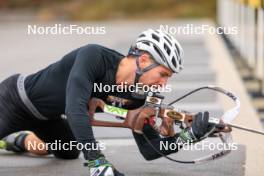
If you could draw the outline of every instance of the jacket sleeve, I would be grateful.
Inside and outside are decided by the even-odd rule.
[[[70,126],[77,141],[78,142],[84,144],[91,143],[95,143],[94,135],[92,130],[91,123],[88,116],[88,111],[87,106],[93,90],[93,85],[96,80],[103,76],[103,74],[105,71],[104,62],[99,48],[95,45],[87,45],[79,50],[76,56],[76,58],[68,79],[66,91],[66,107],[65,112]],[[83,150],[84,154],[88,151]]]

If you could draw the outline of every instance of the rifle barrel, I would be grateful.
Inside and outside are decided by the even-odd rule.
[[[252,129],[237,125],[233,124],[227,124],[230,126],[234,128],[235,128],[246,131],[258,134],[263,135],[264,135],[264,132],[262,131]]]

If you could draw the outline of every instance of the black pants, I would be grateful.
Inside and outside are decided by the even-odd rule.
[[[0,85],[0,139],[12,133],[26,130],[34,132],[38,137],[46,143],[54,143],[59,140],[61,144],[68,143],[71,141],[75,141],[75,138],[72,132],[68,123],[66,119],[50,120],[40,120],[33,116],[28,110],[23,103],[18,94],[17,87],[17,81],[18,75],[14,75],[4,80]],[[74,159],[78,158],[80,151],[76,148],[72,148],[72,150],[50,150],[51,153],[58,158],[65,159]]]
[[[38,137],[46,143],[53,143],[59,140],[61,144],[66,143],[70,143],[70,141],[75,141],[75,138],[72,132],[68,123],[66,119],[50,120],[40,120],[33,116],[28,110],[23,103],[20,98],[18,94],[17,87],[17,81],[18,75],[14,75],[4,80],[0,85],[0,139],[12,133],[26,130],[34,132]],[[143,130],[146,135],[151,142],[153,146],[157,149],[162,153],[166,155],[177,152],[176,150],[160,150],[159,146],[161,141],[166,141],[170,143],[176,142],[174,137],[165,138],[161,138],[155,130],[149,125],[145,125]],[[142,135],[133,133],[135,139],[138,146],[139,150],[143,156],[147,160],[152,160],[161,157],[147,142]],[[78,158],[80,152],[76,147],[71,150],[54,150],[50,151],[58,158],[65,159],[74,159]]]

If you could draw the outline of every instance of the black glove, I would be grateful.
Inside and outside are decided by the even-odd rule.
[[[206,137],[210,134],[207,134],[212,131],[215,126],[215,124],[209,123],[209,114],[207,111],[203,113],[199,112],[200,113],[196,114],[192,123],[192,131],[194,136],[199,140],[204,137]]]
[[[188,143],[197,142],[208,136],[211,131],[213,131],[215,124],[209,123],[209,114],[207,111],[203,113],[199,112],[200,113],[196,114],[193,120],[191,128],[187,128],[183,130],[182,131],[179,136],[185,144],[187,142],[190,142]]]

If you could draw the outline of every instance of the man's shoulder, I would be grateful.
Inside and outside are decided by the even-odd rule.
[[[83,45],[82,50],[88,50],[94,52],[100,52],[104,53],[111,54],[119,56],[124,56],[124,55],[113,49],[111,49],[107,47],[97,44],[88,44],[84,46]]]
[[[101,50],[106,47],[103,46],[98,44],[87,44],[82,47],[80,48],[84,49],[95,50]]]
[[[83,47],[81,52],[84,53],[84,56],[92,54],[92,55],[96,57],[98,62],[100,61],[101,66],[105,65],[105,69],[109,70],[110,69],[114,69],[114,70],[118,68],[119,63],[125,56],[118,52],[114,50],[101,45],[95,44],[89,44]],[[93,60],[94,62],[94,57]]]

